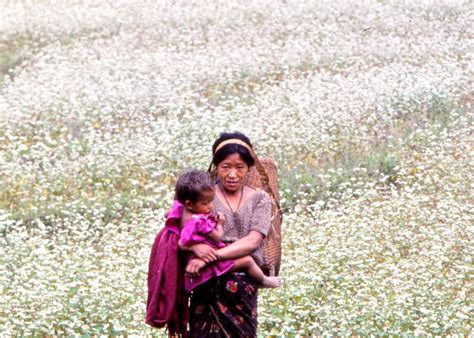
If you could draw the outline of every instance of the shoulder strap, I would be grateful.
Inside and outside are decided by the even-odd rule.
[[[254,158],[257,171],[258,171],[261,182],[265,189],[270,195],[272,199],[273,200],[274,200],[279,211],[281,211],[281,208],[276,194],[273,190],[270,185],[270,180],[268,175],[265,169],[259,160],[255,155],[256,154],[252,154]]]

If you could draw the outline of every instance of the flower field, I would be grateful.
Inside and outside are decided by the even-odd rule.
[[[250,137],[258,155],[273,158],[278,163],[282,205],[284,209],[282,288],[259,292],[259,332],[263,335],[474,335],[474,122],[473,4],[469,1],[231,1],[59,0],[18,1],[0,0],[0,333],[4,335],[162,335],[144,324],[148,256],[155,234],[162,227],[164,211],[172,204],[174,181],[182,168],[208,168],[212,142],[223,131],[242,131]]]

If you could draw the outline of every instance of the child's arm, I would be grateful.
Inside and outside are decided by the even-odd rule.
[[[219,212],[217,221],[216,228],[206,236],[210,239],[215,242],[220,242],[223,236],[223,225],[225,221],[225,217],[224,214]]]
[[[215,242],[220,242],[223,235],[223,229],[222,225],[217,225],[215,229],[207,235],[208,238]]]
[[[179,228],[180,232],[180,238],[178,242],[178,246],[181,251],[189,251],[189,246],[185,244],[182,242],[184,230],[186,226],[187,221],[189,220],[190,216],[189,212],[186,211],[186,208],[183,212],[183,213]]]

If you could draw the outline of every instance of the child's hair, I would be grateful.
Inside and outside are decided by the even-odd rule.
[[[191,169],[181,173],[176,184],[175,191],[175,198],[183,204],[188,200],[193,203],[197,202],[202,196],[202,191],[209,191],[214,190],[214,185],[211,178],[210,174],[204,171],[199,170],[195,169]]]

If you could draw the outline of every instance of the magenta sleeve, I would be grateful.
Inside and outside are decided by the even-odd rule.
[[[214,222],[205,217],[202,217],[195,215],[188,220],[185,224],[181,232],[181,244],[184,246],[189,246],[194,244],[201,243],[207,239],[207,235],[214,230],[215,226]]]

